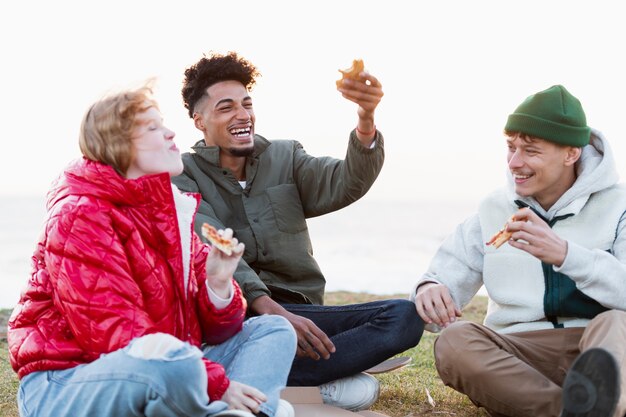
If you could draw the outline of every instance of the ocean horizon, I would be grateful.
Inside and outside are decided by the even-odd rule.
[[[315,257],[327,280],[326,291],[342,291],[361,292],[384,295],[407,294],[417,279],[427,268],[430,260],[445,237],[461,222],[471,215],[478,205],[464,201],[394,201],[368,200],[367,196],[340,211],[307,220]],[[2,290],[0,294],[0,308],[14,308],[30,274],[31,261],[36,239],[41,231],[45,214],[45,196],[0,196],[0,270],[2,274]]]

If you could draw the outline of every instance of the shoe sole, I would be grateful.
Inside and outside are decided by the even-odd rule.
[[[412,361],[412,357],[396,357],[384,361],[379,364],[364,371],[369,374],[376,374],[388,372],[401,368],[407,365]]]
[[[563,386],[562,402],[564,407],[560,417],[612,417],[619,398],[619,371],[615,360],[612,355],[602,348],[593,348],[584,352],[575,360],[567,374]]]

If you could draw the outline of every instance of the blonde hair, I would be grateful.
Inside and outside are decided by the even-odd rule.
[[[120,175],[125,176],[134,156],[131,139],[135,128],[138,124],[137,115],[152,107],[159,108],[153,97],[153,79],[137,89],[124,91],[116,94],[110,95],[96,102],[89,108],[84,117],[81,124],[79,139],[79,144],[82,154],[88,159],[109,165],[115,169]]]

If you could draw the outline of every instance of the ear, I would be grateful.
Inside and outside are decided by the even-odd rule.
[[[194,113],[193,116],[194,124],[197,129],[204,132],[205,128],[204,122],[202,118],[199,113]]]
[[[565,166],[571,166],[573,165],[579,160],[582,153],[582,147],[578,147],[568,146],[566,150],[564,161]]]

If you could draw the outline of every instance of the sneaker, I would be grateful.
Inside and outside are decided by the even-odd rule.
[[[584,352],[575,360],[567,374],[563,385],[561,417],[584,417],[588,416],[601,417],[612,417],[619,398],[619,371],[616,361],[610,353],[600,348],[593,348]]]
[[[358,411],[366,409],[377,401],[379,393],[379,383],[377,379],[365,373],[359,373],[359,374],[329,382],[320,386],[320,392],[324,403],[328,405],[334,406],[352,411]]]
[[[295,411],[292,405],[288,402],[286,400],[280,399],[274,417],[295,417]]]

